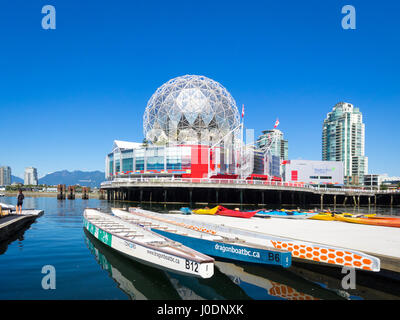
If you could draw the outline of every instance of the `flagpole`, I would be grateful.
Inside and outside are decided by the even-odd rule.
[[[240,158],[241,163],[240,168],[241,177],[242,179],[243,169],[243,165],[244,161],[243,150],[244,139],[243,135],[244,121],[244,103],[242,107],[242,112],[241,131],[241,151]]]

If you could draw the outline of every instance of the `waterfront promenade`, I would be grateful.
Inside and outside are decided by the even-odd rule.
[[[33,192],[25,191],[23,192],[26,198],[27,197],[57,197],[58,192],[37,192],[39,191]],[[8,197],[16,197],[18,193],[17,191],[12,192],[8,191],[9,192],[5,192],[5,196]],[[92,192],[94,193],[89,193],[89,197],[92,198],[98,199],[100,194],[97,192]],[[78,197],[76,198],[81,198],[82,194],[83,193],[76,193],[74,194]],[[1,197],[0,200],[1,202]]]
[[[370,188],[363,188],[316,186],[306,184],[233,179],[206,179],[194,178],[182,179],[160,178],[116,178],[101,184],[101,189],[107,192],[107,200],[125,200],[143,202],[155,202],[166,203],[170,202],[218,204],[250,204],[261,205],[270,204],[306,206],[311,205],[317,205],[322,208],[326,205],[400,205],[400,190],[378,190]]]

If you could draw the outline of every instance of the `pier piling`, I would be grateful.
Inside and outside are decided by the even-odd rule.
[[[89,188],[87,187],[82,187],[82,199],[89,199],[89,194],[88,196]]]
[[[65,192],[66,186],[61,184],[60,183],[57,187],[58,192],[57,197],[58,200],[64,200],[65,198]]]
[[[320,207],[322,211],[323,209],[323,200],[324,194],[321,194],[320,199]]]
[[[68,186],[68,193],[67,198],[70,200],[74,200],[75,198],[75,186]]]
[[[99,192],[99,198],[100,200],[104,200],[105,199],[104,190],[100,189]],[[108,191],[107,193],[107,200],[108,198]]]

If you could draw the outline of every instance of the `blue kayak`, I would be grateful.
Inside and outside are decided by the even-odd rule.
[[[187,215],[193,214],[192,213],[192,212],[190,208],[186,207],[181,207],[183,208],[180,208],[181,213]]]
[[[300,219],[306,219],[311,217],[317,214],[318,213],[313,212],[309,212],[289,211],[273,211],[275,210],[270,211],[266,210],[266,211],[261,210],[256,213],[255,217],[262,217],[269,216],[273,218],[279,218]]]

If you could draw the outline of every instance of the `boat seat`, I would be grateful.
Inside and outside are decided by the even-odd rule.
[[[156,247],[178,247],[183,245],[179,243],[174,241],[152,241],[147,243],[149,244]]]
[[[142,237],[144,237],[144,235],[142,234],[133,234],[132,235],[128,235],[125,237],[129,238]]]

